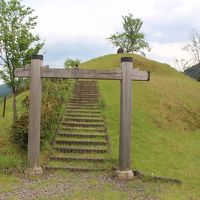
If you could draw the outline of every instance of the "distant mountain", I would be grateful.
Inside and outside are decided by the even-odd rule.
[[[195,79],[200,81],[200,63],[198,64],[197,64],[193,66],[192,67],[185,70],[184,73],[189,76]]]
[[[11,89],[5,84],[1,85],[0,86],[0,98],[2,96],[6,96],[10,94],[11,93]]]

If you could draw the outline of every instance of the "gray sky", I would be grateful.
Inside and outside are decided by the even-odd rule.
[[[45,53],[45,64],[52,66],[63,66],[63,63],[66,58],[77,58],[83,61],[95,57],[116,52],[116,49],[105,39],[114,33],[122,31],[122,20],[121,16],[131,12],[137,17],[142,19],[144,23],[142,29],[145,34],[146,39],[149,43],[151,48],[151,52],[145,52],[148,58],[173,65],[174,58],[183,58],[187,57],[181,49],[183,45],[189,38],[193,28],[200,31],[200,0],[56,0],[23,0],[23,3],[35,9],[35,14],[38,15],[38,24],[34,32],[38,33],[45,42],[45,46],[41,53]]]
[[[59,66],[63,65],[63,61],[68,57],[73,58],[77,58],[84,60],[110,53],[115,53],[116,49],[105,39],[111,34],[122,31],[122,20],[121,16],[130,12],[134,13],[135,17],[141,18],[144,22],[142,29],[152,49],[150,53],[146,52],[147,57],[171,64],[173,64],[174,58],[180,58],[185,57],[184,52],[181,51],[183,43],[187,41],[193,28],[199,30],[200,28],[199,20],[200,16],[200,0],[113,0],[28,0],[24,1],[25,4],[30,6],[35,9],[35,12],[38,16],[38,24],[36,31],[46,43],[43,52],[46,52],[45,57],[47,64]]]

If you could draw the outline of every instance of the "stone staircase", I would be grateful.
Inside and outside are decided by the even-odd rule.
[[[58,131],[55,137],[53,145],[53,151],[49,157],[49,162],[46,169],[51,170],[55,170],[60,169],[72,171],[96,171],[109,170],[111,169],[111,165],[109,161],[109,149],[110,151],[109,139],[106,128],[103,116],[100,102],[101,98],[99,89],[96,81],[89,81],[77,80],[71,97],[68,102],[65,113],[62,120]]]

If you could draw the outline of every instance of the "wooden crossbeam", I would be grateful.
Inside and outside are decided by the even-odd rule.
[[[63,78],[74,79],[78,78],[83,79],[92,79],[111,80],[121,80],[122,78],[122,73],[121,69],[115,70],[99,70],[81,69],[41,69],[41,78]],[[142,81],[149,80],[150,76],[149,72],[147,71],[140,71],[137,69],[132,69],[132,80]],[[30,69],[27,69],[21,68],[15,70],[15,76],[18,77],[30,77]]]

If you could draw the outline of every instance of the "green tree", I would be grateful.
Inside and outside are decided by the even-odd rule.
[[[80,60],[78,59],[73,59],[67,58],[64,63],[65,68],[73,68],[79,65],[80,64]]]
[[[123,27],[123,31],[125,32],[120,33],[116,32],[118,33],[112,35],[108,38],[107,38],[114,46],[122,48],[126,53],[140,52],[141,49],[148,49],[150,52],[150,49],[149,44],[145,41],[145,37],[144,33],[141,32],[141,28],[143,24],[143,22],[142,20],[138,18],[134,18],[133,14],[132,13],[128,13],[128,15],[122,16],[123,22],[122,21]]]
[[[31,59],[31,56],[38,53],[43,46],[38,35],[34,35],[31,31],[35,28],[37,16],[33,16],[34,10],[21,4],[21,0],[1,0],[0,3],[0,60],[1,66],[0,75],[6,84],[11,88],[13,96],[13,120],[16,121],[17,117],[17,112],[16,97],[18,93],[20,85],[22,80],[14,76],[14,72],[16,68],[22,68],[29,64]]]

